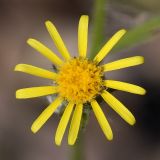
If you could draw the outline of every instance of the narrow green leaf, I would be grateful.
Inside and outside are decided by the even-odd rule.
[[[160,29],[160,16],[157,17],[155,17],[149,20],[144,23],[133,28],[128,31],[125,36],[122,37],[122,38],[116,46],[114,47],[113,52],[118,52],[123,50],[126,49],[133,47],[139,44],[148,40],[153,36],[155,30]]]

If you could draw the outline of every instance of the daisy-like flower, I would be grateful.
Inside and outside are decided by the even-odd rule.
[[[40,115],[34,122],[31,127],[32,132],[36,133],[52,115],[59,106],[65,101],[67,102],[65,109],[58,126],[55,136],[55,144],[60,145],[69,120],[72,114],[71,122],[69,130],[68,139],[68,144],[71,145],[75,144],[80,127],[83,110],[83,106],[86,104],[90,104],[104,134],[108,140],[112,140],[113,134],[110,126],[101,108],[97,102],[96,97],[101,96],[108,105],[116,112],[128,123],[132,126],[135,122],[135,119],[131,112],[118,100],[108,91],[109,88],[128,92],[141,95],[143,95],[147,92],[142,87],[124,82],[114,80],[104,79],[104,73],[124,68],[138,65],[144,63],[144,58],[140,56],[131,57],[119,60],[102,65],[99,64],[110,51],[113,47],[120,39],[126,32],[124,29],[120,30],[111,37],[111,38],[102,48],[96,55],[93,60],[89,60],[86,55],[87,51],[88,31],[88,23],[89,19],[87,15],[83,15],[80,19],[78,29],[78,47],[79,55],[76,57],[71,57],[64,43],[55,26],[48,20],[45,24],[47,29],[57,48],[62,55],[64,59],[60,59],[57,55],[42,43],[34,39],[29,39],[27,42],[28,44],[52,62],[57,68],[57,72],[50,71],[30,65],[26,64],[20,64],[16,65],[15,70],[36,76],[49,79],[53,81],[53,85],[27,88],[16,90],[16,98],[20,99],[24,99],[37,97],[56,94],[57,97]]]

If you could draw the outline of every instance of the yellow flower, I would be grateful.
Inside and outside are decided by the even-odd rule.
[[[41,114],[34,122],[31,128],[32,132],[36,133],[52,115],[55,111],[63,102],[63,101],[67,101],[67,105],[62,116],[55,135],[55,144],[60,145],[65,131],[73,110],[73,115],[71,121],[68,138],[68,144],[73,145],[76,141],[80,126],[83,109],[84,104],[88,103],[90,104],[103,132],[108,140],[112,140],[113,134],[110,126],[101,108],[97,102],[96,99],[97,96],[101,96],[107,104],[123,118],[127,122],[131,125],[135,124],[135,119],[131,112],[118,100],[107,90],[110,88],[128,92],[141,95],[144,95],[146,92],[143,88],[129,83],[112,80],[104,80],[104,73],[107,72],[124,68],[138,65],[144,63],[144,57],[138,56],[122,59],[102,65],[98,65],[103,59],[126,32],[124,29],[120,30],[115,34],[111,38],[102,48],[96,55],[93,60],[89,60],[86,56],[87,51],[88,31],[88,23],[89,19],[88,16],[82,15],[79,22],[78,33],[78,46],[79,56],[75,58],[71,57],[62,39],[54,25],[49,21],[45,23],[47,29],[57,48],[62,55],[64,59],[62,60],[53,52],[48,48],[44,45],[38,41],[34,39],[29,39],[27,42],[28,44],[39,52],[48,59],[57,67],[57,73],[53,72],[30,65],[26,64],[19,64],[15,67],[15,71],[19,71],[27,73],[36,76],[49,79],[53,81],[53,85],[20,89],[16,91],[16,98],[21,99],[31,98],[55,94],[58,96]]]

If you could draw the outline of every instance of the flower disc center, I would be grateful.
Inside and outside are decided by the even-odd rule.
[[[76,103],[87,103],[85,102],[90,101],[101,91],[102,83],[102,78],[103,74],[102,69],[101,67],[96,65],[93,61],[90,61],[86,59],[78,58],[74,58],[67,62],[62,66],[59,69],[58,76],[56,82],[58,86],[57,87],[59,95],[64,98],[68,101],[72,101]]]

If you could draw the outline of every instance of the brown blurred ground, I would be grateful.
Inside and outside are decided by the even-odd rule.
[[[15,100],[15,90],[19,88],[43,85],[50,82],[45,80],[20,73],[13,72],[14,66],[19,63],[26,63],[49,69],[51,68],[50,62],[44,58],[26,44],[26,40],[31,37],[35,38],[41,41],[57,52],[45,28],[44,24],[45,20],[49,19],[55,23],[59,30],[68,48],[73,55],[77,55],[77,28],[78,20],[81,14],[87,14],[91,15],[93,1],[64,0],[60,1],[54,0],[34,0],[30,1],[10,0],[0,0],[0,65],[1,63],[0,72],[0,122],[0,160],[32,160],[61,159],[69,160],[71,156],[72,148],[67,146],[67,136],[65,136],[61,147],[58,147],[53,143],[55,131],[59,121],[59,117],[55,114],[40,131],[35,135],[31,133],[30,128],[33,121],[47,105],[47,101],[43,98],[28,100]],[[115,113],[105,104],[103,108],[112,126],[114,134],[114,141],[108,142],[103,135],[93,114],[91,114],[91,118],[85,134],[85,145],[84,152],[87,160],[107,159],[114,160],[159,160],[160,158],[159,116],[158,111],[159,104],[158,99],[160,85],[159,84],[160,77],[159,72],[160,65],[159,61],[160,57],[160,36],[157,36],[149,42],[126,52],[113,55],[109,55],[107,61],[135,55],[144,55],[146,63],[142,66],[115,72],[108,75],[109,77],[142,85],[148,89],[148,94],[144,97],[119,92],[115,94],[136,116],[138,120],[135,127],[130,127]],[[136,8],[136,5],[132,3],[129,5],[125,3],[125,8],[119,0],[118,5],[116,1],[106,6],[109,10],[108,18],[110,23],[106,28],[106,37],[109,32],[114,32],[119,28],[123,27],[128,28],[147,19],[148,15],[153,13],[143,7]],[[129,7],[130,12],[127,11]]]

